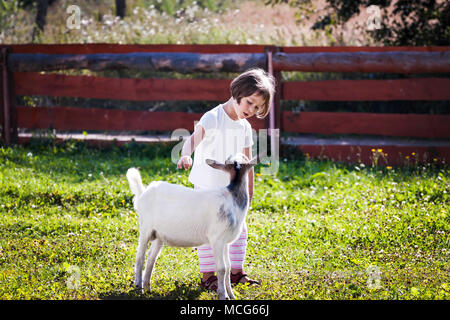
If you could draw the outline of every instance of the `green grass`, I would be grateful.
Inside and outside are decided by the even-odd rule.
[[[259,288],[237,286],[234,291],[238,299],[450,299],[449,262],[449,167],[426,166],[388,169],[339,164],[306,159],[294,160],[292,156],[281,159],[280,168],[276,176],[256,175],[254,199],[247,220],[249,231],[249,244],[246,259],[246,272],[263,283]],[[140,167],[145,184],[158,178],[188,186],[188,172],[177,170],[170,160],[171,145],[144,146],[135,144],[107,149],[90,148],[81,143],[68,142],[60,146],[51,142],[0,149],[0,298],[5,299],[108,299],[112,298],[135,299],[216,299],[214,294],[200,289],[196,249],[165,247],[156,264],[151,294],[139,294],[133,290],[134,264],[138,233],[137,217],[132,207],[132,198],[124,174],[130,166]],[[255,170],[260,173],[261,164]]]

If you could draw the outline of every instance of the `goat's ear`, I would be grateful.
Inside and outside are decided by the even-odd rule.
[[[233,170],[234,166],[234,164],[223,164],[211,159],[206,159],[205,162],[212,167],[229,173]]]
[[[216,169],[219,169],[224,170],[225,165],[214,160],[210,159],[207,159],[205,160],[206,164],[207,164],[212,167]]]
[[[252,167],[253,166],[257,164],[261,161],[261,155],[257,154],[259,155],[257,155],[250,160],[249,159],[248,165],[249,163]]]
[[[256,156],[250,160],[246,163],[240,165],[243,167],[247,170],[249,170],[257,164],[259,159],[258,156]]]

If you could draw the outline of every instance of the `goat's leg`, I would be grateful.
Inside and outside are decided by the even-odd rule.
[[[235,299],[234,295],[232,291],[231,283],[230,279],[231,265],[229,254],[229,249],[230,245],[228,243],[225,247],[224,253],[225,271],[225,287],[230,299]]]
[[[145,233],[141,232],[140,231],[139,241],[137,249],[136,257],[135,270],[135,288],[139,290],[142,289],[142,270],[145,257],[145,254],[147,247],[149,239],[147,235]]]
[[[157,238],[152,242],[152,243],[149,251],[147,263],[144,275],[143,286],[144,284],[144,290],[150,291],[150,284],[152,272],[155,262],[158,256],[161,251],[163,245],[162,241]]]
[[[218,281],[218,287],[217,291],[219,296],[219,300],[228,300],[229,297],[225,289],[225,243],[222,241],[218,241],[212,244],[213,253],[215,261]]]

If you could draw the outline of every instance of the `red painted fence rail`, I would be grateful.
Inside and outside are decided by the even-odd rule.
[[[71,76],[59,74],[45,74],[26,72],[19,72],[14,74],[16,83],[15,88],[17,95],[35,95],[65,97],[75,97],[86,98],[119,100],[142,101],[197,100],[222,101],[229,98],[229,86],[232,80],[214,79],[140,79],[118,78],[108,78],[89,76]]]
[[[393,101],[398,100],[421,101],[433,101],[450,100],[450,78],[427,77],[420,78],[376,80],[279,81],[277,88],[278,98],[275,104],[276,126],[283,132],[329,135],[338,134],[353,134],[434,139],[450,139],[450,115],[390,114],[307,112],[298,113],[287,111],[281,112],[281,100],[347,101]],[[329,70],[371,72],[378,71],[386,72],[391,69],[398,72],[420,71],[441,72],[450,72],[450,47],[278,47],[258,45],[161,45],[70,44],[66,45],[8,45],[8,55],[16,54],[81,55],[102,54],[157,53],[195,53],[208,58],[210,54],[262,54],[272,52],[275,75],[281,80],[281,71],[297,69],[318,72]],[[14,95],[31,95],[139,101],[197,100],[224,101],[229,97],[229,79],[143,79],[109,78],[93,76],[72,76],[52,73],[26,72],[13,72],[6,61],[2,65],[2,74],[9,74],[13,81],[2,76],[2,89],[8,84]],[[64,131],[81,130],[128,131],[133,130],[156,131],[171,131],[177,128],[185,128],[192,131],[194,121],[198,120],[202,114],[171,112],[157,112],[65,107],[31,107],[19,106],[15,109],[17,119],[9,119],[13,126],[26,129],[51,128]],[[359,161],[366,161],[372,146],[302,146],[300,148],[314,156],[323,155],[339,160],[356,161],[354,151],[359,147]],[[449,147],[434,147],[430,141],[430,146],[425,148],[430,156],[450,161]],[[365,66],[356,62],[363,55],[375,60],[380,58],[395,62],[391,68],[385,64],[374,68],[374,63]],[[3,125],[2,139],[5,139],[5,115],[11,117],[6,113],[5,89],[3,89],[1,118]],[[402,65],[402,57],[415,59],[423,64],[416,69]],[[268,121],[251,119],[252,127],[257,130],[267,127]],[[305,65],[305,61],[312,61],[316,66]],[[8,102],[14,106],[14,100]],[[344,63],[349,63],[345,70]]]

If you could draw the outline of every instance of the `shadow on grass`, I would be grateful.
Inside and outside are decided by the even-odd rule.
[[[107,292],[100,295],[100,299],[107,300],[179,300],[181,299],[194,300],[198,298],[204,290],[199,286],[193,289],[192,284],[177,284],[175,289],[164,294],[158,293],[157,292],[143,293],[139,290],[131,290],[128,292],[121,292],[117,291]]]

